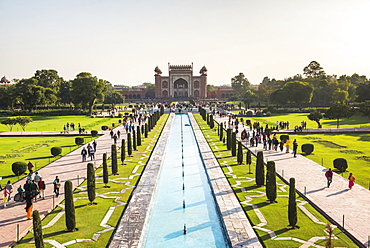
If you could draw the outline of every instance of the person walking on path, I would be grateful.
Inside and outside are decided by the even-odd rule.
[[[329,188],[331,183],[332,183],[333,172],[332,171],[330,167],[329,170],[328,169],[325,173],[325,175],[327,179],[327,187]]]
[[[114,140],[114,144],[117,144],[117,138],[118,138],[116,134],[114,134],[113,138]]]
[[[27,219],[30,220],[31,220],[32,212],[33,208],[33,204],[32,200],[35,196],[34,197],[31,191],[26,191],[25,198],[24,198],[26,201],[26,205],[25,209],[27,214]]]
[[[84,146],[81,152],[82,158],[82,162],[85,162],[86,160],[87,155],[87,151],[85,147]]]
[[[41,179],[41,177],[38,172],[35,172],[35,175],[33,180],[34,180],[37,185]]]
[[[295,158],[296,156],[296,155],[298,147],[298,141],[297,143],[296,139],[294,139],[293,144],[293,153]]]
[[[95,160],[95,152],[93,148],[91,146],[89,149],[89,155],[91,160]]]
[[[3,200],[4,208],[6,207],[10,198],[10,190],[9,192],[8,188],[5,188],[3,192],[4,196],[3,195]]]
[[[8,199],[10,202],[11,198],[11,194],[13,191],[13,186],[10,181],[9,179],[5,187],[5,190],[6,188],[9,192]]]
[[[117,134],[119,140],[120,138],[120,131],[118,129]]]
[[[60,182],[59,178],[57,175],[55,179],[53,182],[54,188],[54,192],[56,195],[57,198],[59,196]]]
[[[97,147],[97,143],[95,139],[93,142],[93,148],[96,153]]]
[[[39,197],[39,198],[43,197],[41,198],[45,199],[45,192],[46,186],[45,181],[41,178],[43,177],[40,177],[40,181],[38,182],[39,192],[40,192]]]
[[[349,189],[352,189],[353,185],[354,187],[355,177],[353,176],[353,172],[352,174],[351,172],[348,178],[349,182],[348,188],[349,186]]]
[[[34,166],[32,162],[30,160],[27,165],[28,169],[31,175],[33,172],[33,170]]]

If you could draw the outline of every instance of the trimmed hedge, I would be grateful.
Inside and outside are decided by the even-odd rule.
[[[96,137],[98,135],[98,131],[96,130],[92,130],[91,133],[92,137]]]
[[[52,147],[51,149],[51,153],[53,156],[57,156],[61,154],[62,152],[62,148],[60,147]]]
[[[281,135],[280,136],[280,140],[285,143],[288,139],[289,141],[289,135],[283,134]]]
[[[310,155],[314,150],[314,145],[312,144],[303,144],[301,147],[302,152],[306,154],[306,155]]]
[[[80,137],[76,137],[75,140],[75,144],[78,145],[83,145],[84,143],[84,138]]]
[[[101,129],[105,131],[106,129],[107,131],[109,127],[107,126],[102,126]]]
[[[345,172],[348,167],[348,164],[346,159],[342,158],[336,158],[333,162],[334,168],[338,169],[341,172]]]
[[[16,175],[21,175],[25,173],[27,169],[27,163],[23,162],[14,162],[12,165],[12,170],[15,176]]]

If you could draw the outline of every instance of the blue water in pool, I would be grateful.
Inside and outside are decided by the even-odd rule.
[[[163,163],[161,168],[156,190],[151,203],[149,220],[146,224],[144,234],[142,247],[158,247],[162,248],[167,247],[179,247],[183,248],[190,247],[192,248],[197,247],[228,247],[228,245],[220,219],[216,210],[215,203],[202,162],[192,128],[187,114],[176,114],[171,129]],[[184,235],[184,225],[186,225],[186,235]],[[182,207],[185,200],[185,208]]]

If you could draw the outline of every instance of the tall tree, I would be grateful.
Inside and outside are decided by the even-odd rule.
[[[155,97],[155,84],[148,82],[144,83],[141,85],[146,88],[146,90],[145,97],[147,98],[154,99]]]
[[[320,121],[323,117],[322,113],[316,110],[312,112],[307,116],[309,120],[314,121],[318,124],[318,128],[322,128],[322,126],[320,122]]]
[[[349,106],[344,104],[335,104],[329,108],[325,115],[326,118],[331,119],[336,119],[337,121],[337,128],[339,128],[339,120],[343,118],[348,118],[352,116],[353,114],[353,112]]]
[[[313,87],[310,83],[297,81],[291,81],[293,82],[289,82],[284,85],[283,90],[288,93],[286,97],[290,102],[294,102],[298,104],[300,109],[302,109],[302,103],[307,103],[311,101],[313,93]]]
[[[107,86],[105,85],[105,81],[101,79],[98,79],[90,74],[92,73],[83,72],[78,74],[74,80],[72,80],[72,100],[75,106],[80,106],[85,109],[88,108],[89,114],[91,116],[93,106],[96,101],[104,101],[104,96],[107,90]]]
[[[23,79],[18,82],[15,86],[15,92],[16,92],[21,104],[22,104],[24,109],[26,109],[31,112],[35,109],[37,105],[50,104],[56,102],[56,93],[54,89],[48,88],[43,87],[38,85],[38,81],[33,78],[28,79]]]
[[[333,96],[332,97],[334,102],[337,103],[344,104],[348,99],[349,94],[348,91],[338,89],[333,92]]]
[[[116,92],[113,92],[108,94],[108,93],[105,95],[104,104],[110,104],[112,108],[114,108],[116,104],[122,104],[124,102],[124,98],[120,93]]]
[[[315,61],[311,61],[310,64],[303,69],[304,73],[303,73],[306,77],[310,77],[315,78],[325,77],[326,73],[325,72],[319,63]]]
[[[370,100],[368,100],[360,104],[360,108],[359,109],[360,113],[364,114],[363,115],[363,116],[367,116],[370,120]]]
[[[34,76],[32,77],[38,81],[38,85],[47,88],[51,88],[55,90],[56,91],[58,91],[60,85],[63,80],[63,78],[59,76],[57,71],[52,69],[41,69],[43,70],[38,70],[36,71]]]
[[[241,96],[249,89],[250,85],[250,83],[243,73],[239,73],[239,74],[231,79],[231,85],[233,89],[237,96]]]
[[[111,157],[112,163],[111,161],[112,165],[111,163],[112,169],[112,174],[114,175],[118,175],[118,165],[117,152],[117,148],[115,144],[112,144],[111,147]]]

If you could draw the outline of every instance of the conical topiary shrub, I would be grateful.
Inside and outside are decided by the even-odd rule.
[[[118,175],[118,165],[117,152],[116,145],[114,144],[112,144],[111,149],[111,158],[112,174],[114,175]]]
[[[232,136],[231,138],[232,134],[232,129],[228,128],[227,131],[226,142],[227,150],[231,150],[231,146]]]
[[[220,135],[219,133],[220,137],[220,141],[222,141],[224,137],[223,136],[224,134],[223,123],[220,123]]]
[[[270,203],[274,203],[276,199],[277,195],[276,184],[276,174],[275,163],[274,161],[271,161],[267,162],[266,184],[266,195]]]
[[[231,143],[231,150],[232,156],[236,156],[236,133],[234,132],[232,132]]]
[[[237,160],[238,164],[242,164],[243,162],[243,153],[242,144],[239,140],[238,145]]]
[[[72,232],[76,230],[76,225],[75,210],[73,196],[73,186],[71,181],[69,180],[67,181],[66,181],[64,185],[65,195],[65,221],[67,229],[67,230]]]
[[[131,135],[129,132],[127,135],[127,151],[129,156],[133,155],[132,154],[132,146],[131,139]]]
[[[92,163],[88,163],[87,166],[87,184],[88,198],[90,202],[90,206],[91,205],[95,204],[92,202],[94,201],[96,196],[95,189],[95,172],[94,167]]]
[[[144,137],[147,138],[148,136],[148,125],[149,124],[145,123],[144,128]]]
[[[108,170],[107,159],[107,155],[105,152],[103,155],[103,183],[106,185],[103,187],[108,188],[110,187],[107,185],[109,180]]]
[[[264,152],[261,151],[257,152],[256,170],[256,184],[257,186],[261,186],[264,185],[264,168],[263,153]]]
[[[44,248],[43,236],[42,229],[41,221],[39,212],[36,210],[34,210],[32,214],[33,222],[33,227],[34,239],[36,248]]]
[[[297,221],[297,208],[296,199],[295,184],[295,180],[294,178],[290,178],[289,200],[288,209],[288,214],[289,226],[293,229],[297,228],[296,227]]]
[[[141,135],[140,128],[141,127],[137,126],[137,133],[136,131],[137,137],[137,146],[141,146],[142,144],[141,139]]]
[[[131,131],[133,132],[132,135],[132,142],[133,150],[136,151],[137,149],[137,145],[136,134],[135,130]]]
[[[121,150],[121,159],[122,165],[124,165],[126,150],[125,143],[125,139],[122,139]]]

